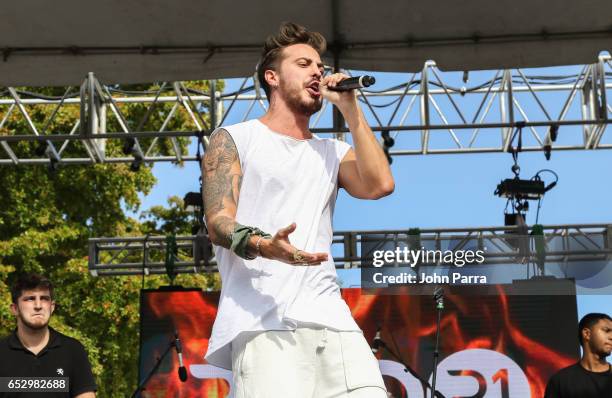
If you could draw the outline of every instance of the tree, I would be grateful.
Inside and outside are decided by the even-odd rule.
[[[136,387],[138,350],[140,277],[92,277],[87,270],[87,239],[99,236],[137,236],[145,234],[188,234],[189,215],[179,209],[183,202],[176,198],[169,199],[169,209],[154,207],[144,214],[144,223],[126,216],[126,211],[137,211],[140,205],[139,193],[147,194],[156,183],[149,164],[136,171],[130,170],[129,164],[97,164],[81,166],[63,166],[51,173],[46,166],[31,165],[7,166],[0,167],[0,269],[0,298],[5,305],[0,307],[0,335],[6,335],[14,328],[15,322],[8,308],[10,301],[9,285],[19,272],[35,272],[48,275],[56,285],[57,307],[50,326],[80,340],[87,348],[99,388],[99,396],[127,396]],[[80,109],[68,106],[61,109],[46,131],[69,132]],[[121,104],[121,110],[133,129],[146,112],[147,105],[139,104]],[[27,129],[26,121],[14,111],[0,130],[0,134],[13,135]],[[41,105],[29,111],[34,124],[41,130],[55,109],[53,105]],[[156,130],[172,105],[161,104],[150,116],[142,130]],[[180,275],[176,282],[189,286],[214,286],[216,280],[200,275]],[[188,114],[180,109],[167,128],[173,130],[195,129],[186,125],[189,121]],[[19,92],[25,97],[29,91],[57,98],[65,92],[65,88],[22,88]],[[10,147],[21,156],[26,156],[40,150],[40,144],[21,142]],[[150,289],[167,283],[166,277],[148,277],[144,285]],[[123,149],[123,142],[107,141],[106,152],[118,154]],[[157,90],[159,84],[122,87],[130,91]],[[157,148],[158,154],[167,154],[171,147],[169,140],[162,140]],[[189,88],[208,91],[208,82],[191,82]],[[108,131],[120,131],[116,120],[110,118]],[[190,139],[182,137],[178,142],[184,154]],[[65,151],[83,151],[83,147],[76,144],[68,147]],[[0,120],[6,116],[7,109],[0,109]]]

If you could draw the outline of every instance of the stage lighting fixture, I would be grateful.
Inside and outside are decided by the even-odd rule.
[[[517,146],[510,145],[508,150],[512,155],[514,161],[511,170],[515,177],[502,180],[493,193],[498,196],[507,198],[505,214],[505,226],[514,226],[517,228],[506,232],[508,244],[518,250],[517,263],[529,263],[531,258],[530,251],[530,240],[528,234],[528,230],[525,220],[526,214],[529,210],[529,200],[538,200],[536,219],[533,233],[537,251],[536,262],[542,274],[545,257],[543,230],[538,223],[542,199],[546,192],[555,187],[558,181],[558,175],[550,169],[543,169],[539,171],[530,179],[526,180],[520,178],[520,167],[518,163],[518,155],[522,147],[522,130],[525,122],[521,122],[511,138],[511,144],[514,138],[518,138]],[[546,172],[552,174],[556,179],[546,186],[540,175]],[[551,145],[548,139],[544,149],[546,160],[550,159]],[[550,124],[550,137],[554,142],[558,126]],[[511,204],[511,213],[507,211]]]
[[[556,124],[551,124],[549,127],[549,131],[548,136],[550,137],[550,141],[546,139],[546,143],[543,147],[545,157],[547,161],[550,160],[551,156],[552,148],[551,142],[555,142],[557,138],[558,134],[559,126]]]
[[[47,145],[44,153],[49,159],[49,167],[48,165],[49,172],[53,173],[58,170],[60,159],[58,154],[51,145],[47,141],[46,145]]]
[[[212,245],[208,237],[207,232],[203,226],[194,234],[195,238],[193,244],[193,254],[194,262],[196,266],[208,266],[210,259],[213,255],[212,250]]]
[[[134,153],[135,146],[135,142],[136,142],[134,138],[129,138],[125,140],[122,150],[125,155],[129,155]]]
[[[143,160],[142,156],[138,151],[134,151],[134,159],[130,166],[130,169],[135,172],[139,171],[141,166],[143,162]]]
[[[57,170],[59,166],[59,161],[53,158],[50,158],[50,161],[48,167],[48,171],[51,173],[55,173]]]
[[[544,182],[538,179],[524,180],[517,177],[510,179],[505,179],[499,183],[494,193],[500,197],[533,200],[537,200],[541,198],[546,191],[546,188]]]
[[[555,142],[558,136],[558,134],[559,126],[556,124],[551,124],[549,130],[549,134],[552,141]]]
[[[183,204],[186,211],[193,213],[197,221],[192,227],[192,235],[194,235],[193,250],[194,263],[198,266],[202,265],[207,266],[212,255],[212,246],[208,236],[204,220],[203,203],[202,193],[198,192],[188,192],[183,199]]]
[[[122,152],[126,155],[131,155],[134,157],[134,161],[130,165],[130,170],[134,172],[138,172],[144,160],[141,152],[137,149],[136,144],[136,140],[130,137],[126,139],[123,145]]]
[[[542,196],[556,186],[558,181],[558,175],[553,171],[549,169],[544,169],[539,171],[529,180],[520,179],[516,173],[515,178],[502,180],[493,194],[498,195],[496,196],[516,199],[537,200],[541,199]],[[539,175],[545,171],[554,175],[556,180],[547,185],[546,185]]]
[[[200,192],[189,192],[183,197],[184,206],[185,210],[189,212],[195,212],[203,207],[203,203],[202,196]]]
[[[508,178],[501,181],[497,186],[493,194],[500,197],[504,197],[513,202],[514,207],[519,211],[528,209],[527,200],[538,200],[542,198],[544,194],[555,186],[558,180],[558,176],[554,171],[547,169],[540,170],[530,179],[520,179],[520,173],[521,169],[518,163],[518,155],[522,149],[522,129],[525,123],[521,122],[511,138],[511,142],[518,136],[518,142],[516,147],[510,145],[508,151],[512,154],[513,160],[513,164],[510,168],[515,178]],[[556,180],[546,187],[540,176],[541,172],[548,172],[554,175]]]
[[[197,235],[200,230],[204,224],[203,204],[202,195],[200,192],[188,192],[183,199],[183,205],[185,210],[193,214],[197,221],[192,227],[192,235]]]
[[[394,139],[390,136],[390,134],[389,130],[383,130],[381,131],[381,135],[383,142],[383,150],[389,164],[392,164],[392,158],[389,152],[389,150],[395,143]]]
[[[526,232],[527,231],[525,222],[524,218],[522,214],[514,213],[505,213],[504,216],[504,225],[507,226],[515,226],[524,227]]]
[[[139,171],[142,164],[142,160],[138,159],[135,159],[130,165],[130,170],[133,172],[137,172]]]
[[[541,204],[541,200],[545,193],[555,187],[558,181],[558,175],[553,171],[549,169],[544,169],[537,172],[531,179],[527,180],[520,179],[518,172],[521,169],[516,165],[512,167],[515,174],[515,178],[503,180],[497,187],[494,194],[498,196],[507,198],[506,210],[508,209],[508,205],[512,205],[512,213],[505,212],[505,225],[519,225],[524,222],[526,212],[529,211],[529,200],[538,200],[536,223],[539,218],[539,212]],[[547,172],[555,177],[556,180],[546,186],[539,174]]]

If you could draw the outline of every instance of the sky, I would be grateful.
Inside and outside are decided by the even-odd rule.
[[[397,187],[392,195],[376,201],[356,200],[341,190],[338,197],[334,217],[334,231],[387,229],[481,227],[503,226],[506,201],[493,195],[494,189],[502,179],[511,178],[512,156],[507,153],[478,154],[395,156],[391,167]],[[612,150],[584,151],[586,150],[553,152],[550,161],[546,161],[542,152],[520,153],[521,178],[531,178],[537,171],[545,168],[554,170],[560,176],[557,186],[546,194],[540,211],[539,224],[569,224],[612,223]],[[174,195],[182,197],[188,192],[198,190],[199,166],[194,162],[188,162],[182,167],[166,163],[156,163],[152,171],[159,181],[150,194],[142,197],[141,211],[155,205],[165,205],[168,197]],[[612,315],[612,296],[594,295],[577,296],[579,318],[589,312],[605,312]],[[471,72],[467,84],[462,82],[463,73],[440,72],[446,84],[469,87],[489,80],[495,75],[494,71]],[[398,74],[376,73],[377,83],[373,88],[380,90],[408,81],[412,74]],[[555,118],[564,104],[565,96],[553,92],[540,94],[550,113]],[[525,75],[565,75],[579,72],[580,67],[557,67],[524,70]],[[544,120],[545,116],[534,99],[524,94],[522,103],[531,120]],[[468,97],[460,98],[460,108],[470,119],[479,105],[478,96]],[[242,121],[247,104],[237,104],[225,123],[232,124]],[[572,134],[582,134],[578,127],[562,127],[559,132],[559,143],[572,141]],[[450,102],[437,98],[450,123],[460,121]],[[359,284],[359,272],[340,272],[340,278],[347,287]],[[396,146],[407,145],[418,139],[418,132],[408,132],[396,136]],[[499,141],[499,130],[482,132],[482,145]],[[447,145],[449,134],[444,132],[435,132],[434,142],[442,146]],[[226,93],[235,90],[243,81],[239,79],[226,80]],[[408,116],[406,123],[418,124],[418,111],[415,107]],[[579,102],[570,108],[568,119],[579,118]],[[385,122],[390,118],[392,106],[379,112]],[[527,224],[535,224],[535,206],[527,215]],[[330,115],[328,110],[321,119],[325,126],[329,125]],[[259,117],[263,111],[257,104],[251,117]],[[606,132],[603,142],[612,143],[612,133]],[[534,144],[534,140],[525,132],[525,144]],[[432,122],[441,123],[440,117],[432,113]],[[457,133],[464,138],[471,136],[471,131]],[[371,123],[376,123],[366,108],[365,113]],[[550,176],[542,175],[547,184],[552,181]],[[379,104],[389,101],[381,98]],[[496,110],[490,115],[494,120]]]

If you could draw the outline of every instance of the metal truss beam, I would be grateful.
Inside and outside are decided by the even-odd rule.
[[[600,56],[597,63],[576,67],[576,73],[563,76],[535,76],[520,69],[490,71],[491,79],[472,86],[467,85],[469,73],[464,71],[464,82],[457,86],[456,74],[441,72],[433,61],[428,61],[420,73],[415,73],[395,87],[380,91],[360,91],[359,98],[374,131],[389,133],[395,144],[388,150],[392,156],[407,155],[507,152],[516,127],[523,130],[523,151],[612,149],[612,133],[607,132],[612,113],[612,105],[609,101],[612,84],[612,62],[609,56]],[[60,98],[48,98],[7,86],[0,96],[0,165],[37,164],[73,164],[133,162],[195,161],[198,145],[195,138],[186,153],[181,152],[176,137],[201,137],[204,145],[212,129],[229,121],[244,120],[258,116],[265,112],[267,105],[263,91],[253,76],[244,78],[239,89],[234,92],[218,92],[213,81],[210,92],[204,93],[189,89],[189,82],[169,82],[161,84],[158,92],[134,93],[122,91],[116,86],[104,86],[91,72],[80,87],[70,89]],[[312,120],[311,129],[317,133],[346,139],[347,128],[336,125],[330,104],[324,102],[322,110]],[[37,156],[25,158],[18,156],[15,145],[27,141],[41,142],[42,149]],[[147,105],[147,113],[139,120],[127,120],[120,108],[127,103]],[[131,145],[127,154],[110,154],[106,148],[109,140],[130,141]],[[37,108],[53,106],[55,111],[43,122],[37,124],[31,116]],[[189,122],[183,123],[184,131],[169,131],[168,126],[178,112],[184,112]],[[152,131],[141,131],[152,112],[163,112],[159,125]],[[54,123],[59,114],[73,118],[67,131],[56,130]],[[24,131],[7,130],[7,121],[15,118],[23,120],[28,128]],[[170,153],[162,154],[158,145],[169,143]],[[210,111],[210,124],[205,121],[202,113]],[[62,114],[62,109],[73,107],[79,110]],[[111,124],[118,127],[115,132],[108,129]],[[160,104],[173,104],[161,110]]]
[[[480,228],[420,229],[419,242],[425,249],[452,250],[468,249],[475,250],[485,250],[485,264],[502,264],[531,263],[536,261],[535,237],[526,234],[530,230],[522,230],[517,227],[478,227]],[[95,276],[136,275],[166,274],[164,262],[166,246],[166,238],[162,236],[155,237],[95,238],[89,239],[89,272]],[[612,259],[612,224],[587,224],[585,225],[553,225],[544,227],[545,261],[549,263],[553,262],[572,263],[590,261],[604,261]],[[337,269],[359,268],[361,264],[361,246],[370,242],[385,242],[392,247],[414,244],[414,236],[406,230],[382,230],[378,231],[343,231],[334,233],[332,251]],[[178,259],[175,264],[177,273],[192,273],[217,272],[214,256],[208,265],[194,263],[193,257],[195,237],[191,236],[176,237],[178,249]]]

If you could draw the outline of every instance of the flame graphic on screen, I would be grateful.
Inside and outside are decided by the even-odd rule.
[[[497,351],[513,359],[523,370],[530,383],[532,398],[542,398],[548,378],[559,369],[577,361],[577,349],[574,344],[562,352],[547,345],[545,340],[535,338],[517,324],[516,313],[511,307],[518,299],[513,296],[507,296],[502,289],[497,296],[475,296],[446,294],[445,307],[441,321],[441,359],[455,352],[471,348],[482,348]],[[382,328],[383,340],[420,374],[428,378],[431,371],[431,354],[436,328],[436,317],[433,300],[428,296],[390,295],[364,295],[359,288],[343,289],[342,294],[367,340],[371,341],[378,327]],[[173,335],[174,327],[178,330],[182,341],[185,366],[206,363],[203,358],[208,346],[208,341],[217,309],[219,293],[204,293],[200,291],[181,292],[154,292],[144,293],[142,309],[143,333],[142,361],[145,365],[141,377],[153,366],[156,358],[162,354]],[[229,384],[223,379],[200,379],[190,376],[186,383],[181,383],[178,377],[178,360],[172,351],[167,359],[147,385],[142,397],[197,397],[222,398],[229,394]],[[385,378],[390,392],[396,397],[409,397],[394,379]],[[541,314],[546,319],[559,315]]]
[[[446,306],[441,319],[441,359],[454,352],[474,348],[494,350],[512,358],[523,370],[530,384],[532,398],[542,398],[548,380],[556,371],[577,361],[577,355],[559,352],[545,344],[527,336],[512,320],[509,303],[513,298],[506,295],[501,287],[497,287],[499,294],[495,296],[446,295]],[[349,305],[357,322],[362,328],[367,339],[371,342],[378,327],[382,327],[382,339],[423,377],[428,378],[431,372],[431,353],[436,331],[436,315],[432,298],[428,296],[388,295],[361,295],[360,289],[345,289],[342,294]],[[407,393],[402,389],[392,390],[394,396],[408,397]],[[573,352],[578,349],[569,348],[565,351]],[[385,355],[385,359],[393,359],[389,356]],[[571,340],[572,348],[576,344]],[[550,329],[555,327],[551,322]]]
[[[182,342],[184,363],[187,368],[192,364],[204,364],[204,355],[208,347],[208,342],[212,327],[217,311],[219,293],[205,293],[198,291],[186,292],[159,292],[147,294],[143,303],[151,311],[151,315],[157,320],[166,321],[172,328],[161,338],[164,342],[173,337],[172,324],[178,331]],[[178,379],[178,359],[175,353],[171,351],[170,356],[165,363],[172,364],[167,368],[162,367],[154,377],[147,383],[146,390],[142,395],[143,398],[173,397],[226,397],[229,392],[229,386],[225,380],[219,379],[200,379],[190,376],[187,382],[183,383]],[[151,368],[157,357],[161,356],[167,345],[163,343],[151,353],[147,370]]]

